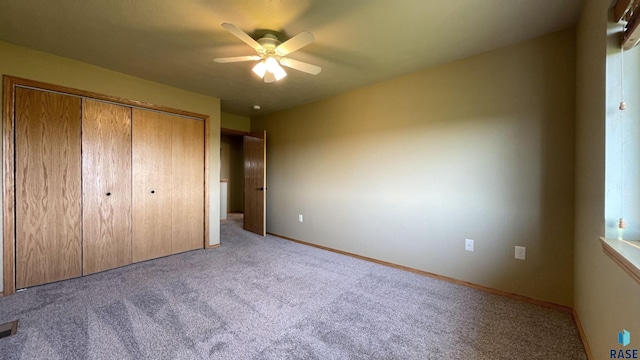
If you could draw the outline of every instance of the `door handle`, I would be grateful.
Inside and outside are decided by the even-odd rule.
[[[265,187],[261,187],[256,190],[263,191],[267,190],[267,188]]]

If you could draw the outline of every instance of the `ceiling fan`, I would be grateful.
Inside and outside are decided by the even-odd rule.
[[[310,74],[315,75],[321,72],[321,67],[315,65],[291,59],[285,56],[309,44],[315,40],[314,36],[308,31],[303,31],[283,43],[280,42],[274,34],[267,33],[257,41],[234,25],[229,23],[223,23],[222,27],[253,48],[259,55],[253,55],[233,57],[215,58],[214,61],[218,63],[228,63],[248,61],[260,61],[251,69],[266,83],[271,83],[280,80],[286,76],[286,72],[280,65]]]

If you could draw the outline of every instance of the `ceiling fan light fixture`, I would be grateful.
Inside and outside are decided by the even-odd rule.
[[[265,75],[267,70],[267,67],[264,61],[260,61],[253,67],[252,71],[261,78],[264,78]]]
[[[280,67],[277,60],[273,57],[272,56],[268,56],[265,61],[266,66],[267,70],[268,71],[275,74],[277,69]]]
[[[277,59],[272,56],[268,56],[267,58],[262,60],[255,65],[252,70],[253,72],[268,83],[278,81],[287,76],[286,72],[280,65]]]
[[[277,65],[272,73],[273,73],[276,79],[277,82],[287,76],[287,74],[285,70],[278,64],[275,65]]]

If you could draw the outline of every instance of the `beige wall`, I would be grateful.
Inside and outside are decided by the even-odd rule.
[[[267,165],[268,171],[267,228],[270,232],[564,305],[572,306],[573,250],[573,215],[575,87],[574,32],[569,30],[364,88],[329,99],[252,120],[252,130],[267,129]],[[514,245],[527,246],[527,261],[514,260]],[[475,239],[475,252],[464,251],[464,238]],[[304,223],[298,223],[298,214],[304,214]]]
[[[209,235],[211,244],[219,244],[219,179],[220,103],[219,99],[198,94],[145,80],[84,63],[12,45],[4,42],[0,42],[0,74],[11,75],[54,84],[140,101],[208,115],[210,119],[210,188],[209,192],[210,212],[210,228]]]
[[[250,132],[250,128],[251,124],[250,122],[250,118],[243,116],[238,115],[224,112],[221,112],[221,122],[220,126],[222,129],[226,129],[244,132]]]
[[[612,0],[587,0],[577,30],[577,91],[576,144],[576,210],[575,233],[575,297],[574,308],[580,319],[595,359],[609,359],[609,350],[622,348],[617,344],[617,333],[623,329],[630,331],[632,335],[631,348],[640,348],[637,336],[640,332],[640,308],[637,303],[640,298],[640,286],[635,282],[603,253],[598,240],[605,232],[605,124],[611,121],[618,115],[617,106],[620,100],[617,85],[619,78],[619,58],[613,36],[607,37],[607,32],[611,25],[607,23],[608,8]],[[627,55],[627,66],[637,67],[640,60],[640,49],[635,49]],[[629,106],[637,106],[637,99],[627,98]]]

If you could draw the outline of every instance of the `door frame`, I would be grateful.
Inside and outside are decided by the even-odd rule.
[[[249,132],[238,130],[228,128],[224,128],[220,127],[220,161],[222,166],[222,144],[221,146],[222,139],[222,135],[226,135],[229,136],[243,138],[244,136],[249,134]],[[242,192],[244,196],[244,177],[242,180]],[[232,186],[227,181],[228,185],[228,189]],[[243,215],[244,213],[244,201],[243,203]],[[218,177],[221,179],[220,182],[222,182],[222,177]],[[220,195],[220,199],[222,199],[222,195]],[[228,214],[230,212],[227,212],[227,216]],[[217,220],[222,220],[221,218]],[[228,201],[228,195],[227,198]],[[221,170],[220,173],[221,175]]]
[[[10,295],[16,292],[15,271],[16,238],[15,219],[15,128],[14,123],[15,109],[15,91],[17,87],[33,88],[37,90],[62,93],[62,94],[134,107],[196,119],[204,121],[204,199],[203,248],[210,248],[209,241],[209,190],[210,119],[208,115],[201,114],[119,97],[96,93],[8,75],[3,75],[3,90],[2,135],[3,143],[2,150],[3,172],[2,197],[3,221],[3,295]]]

